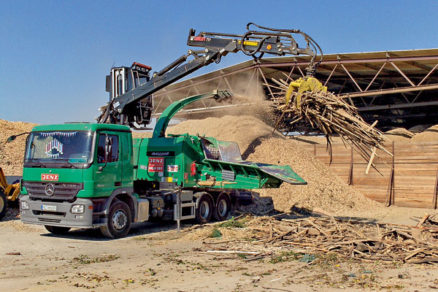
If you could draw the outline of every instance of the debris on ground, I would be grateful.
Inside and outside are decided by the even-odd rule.
[[[431,215],[426,213],[420,220],[417,225],[418,228],[423,228],[423,227],[427,228],[430,227],[437,228],[438,230],[438,214]]]
[[[438,263],[438,251],[436,247],[438,243],[438,227],[426,227],[420,228],[413,226],[390,224],[383,224],[370,221],[363,221],[325,216],[317,217],[304,216],[291,218],[287,215],[281,214],[274,217],[256,217],[248,216],[239,218],[240,225],[232,224],[228,226],[224,222],[202,227],[197,231],[198,235],[204,234],[204,249],[211,250],[213,246],[216,251],[225,250],[229,253],[236,251],[244,251],[248,254],[256,254],[258,258],[268,256],[277,255],[281,252],[288,251],[298,259],[310,263],[319,256],[326,256],[331,253],[341,258],[367,262],[379,261],[388,262],[403,262],[416,264],[433,263]],[[218,229],[223,236],[216,238],[208,236],[212,229]]]

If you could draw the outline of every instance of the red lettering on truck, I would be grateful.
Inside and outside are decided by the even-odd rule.
[[[148,172],[164,172],[164,158],[160,157],[149,157],[148,170]]]
[[[41,180],[44,181],[58,181],[59,179],[59,175],[57,174],[41,174]]]

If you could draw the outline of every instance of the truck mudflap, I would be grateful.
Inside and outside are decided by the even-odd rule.
[[[81,228],[89,228],[98,227],[93,222],[93,204],[91,200],[87,199],[78,198],[73,202],[50,202],[39,200],[32,200],[27,196],[20,196],[20,207],[21,221],[24,223],[64,227]],[[75,205],[83,205],[83,213],[72,213],[72,207]]]

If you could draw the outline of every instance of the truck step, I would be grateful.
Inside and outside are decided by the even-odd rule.
[[[182,203],[181,205],[181,209],[179,210],[178,211],[178,206],[176,203],[174,206],[174,219],[175,221],[179,219],[182,220],[194,219],[196,217],[195,212],[196,203],[192,202],[188,203]],[[192,209],[190,209],[191,211],[189,215],[185,215],[183,216],[179,214],[182,214],[182,209],[189,207]]]

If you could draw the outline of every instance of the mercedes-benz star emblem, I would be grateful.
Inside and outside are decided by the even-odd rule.
[[[51,196],[53,195],[55,190],[55,186],[51,183],[50,183],[46,185],[45,189],[45,193],[47,196]]]

